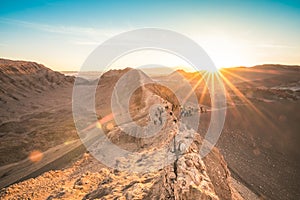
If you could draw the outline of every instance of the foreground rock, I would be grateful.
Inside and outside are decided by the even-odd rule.
[[[63,170],[59,170],[47,172],[40,176],[11,186],[2,190],[0,194],[1,199],[97,199],[191,199],[242,199],[232,186],[229,179],[230,175],[227,168],[223,164],[224,160],[217,150],[208,155],[207,159],[203,160],[199,157],[195,142],[186,154],[179,159],[176,163],[156,172],[136,173],[121,172],[117,170],[109,169],[104,166],[88,154],[86,154],[78,161],[70,167]],[[215,168],[208,168],[207,163],[213,164]]]
[[[84,199],[186,199],[243,199],[233,187],[230,180],[230,174],[223,158],[217,149],[215,149],[203,159],[200,157],[199,150],[203,141],[200,135],[189,129],[174,122],[174,115],[166,115],[166,123],[168,128],[158,133],[155,137],[144,139],[140,139],[124,134],[119,127],[115,127],[106,133],[110,140],[116,143],[122,148],[126,148],[140,154],[143,159],[139,160],[130,157],[124,158],[119,158],[115,167],[122,170],[111,169],[104,166],[89,154],[85,154],[81,159],[71,166],[63,170],[59,170],[47,172],[40,176],[11,186],[2,190],[0,196],[4,199]],[[157,150],[157,147],[168,146],[167,151],[173,151],[176,157],[175,161],[161,169],[155,170],[151,170],[146,167],[151,162],[151,166],[156,166],[156,162],[160,163],[160,159],[152,159],[157,157],[150,157]],[[179,151],[172,149],[172,140],[178,141],[181,138],[189,138],[193,132],[194,136],[193,141],[186,151]],[[92,149],[93,153],[102,152],[106,150],[101,148],[101,140],[95,142]],[[162,100],[161,97],[153,95],[146,100],[146,105],[151,102],[156,102]],[[137,123],[142,124],[147,117],[143,117],[136,120]],[[135,171],[141,171],[140,173],[130,172],[132,168]],[[161,159],[165,158],[163,153]],[[174,136],[174,132],[179,135]]]

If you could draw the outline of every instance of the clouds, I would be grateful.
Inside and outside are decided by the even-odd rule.
[[[300,57],[295,55],[300,49],[300,26],[296,26],[299,22],[300,5],[285,6],[268,2],[255,1],[239,3],[234,1],[230,3],[197,1],[187,3],[179,1],[171,2],[108,2],[98,1],[86,3],[85,1],[47,1],[40,3],[26,3],[15,5],[12,1],[2,5],[0,15],[0,55],[13,58],[40,59],[47,65],[50,60],[57,66],[67,65],[71,67],[80,64],[93,49],[111,37],[120,33],[138,28],[153,27],[172,30],[183,34],[200,43],[219,66],[248,65],[259,64],[265,62],[280,62],[300,64]]]
[[[268,48],[275,49],[273,48],[280,49],[294,49],[298,47],[294,46],[282,44],[266,43],[264,44],[259,44],[255,45],[256,47],[261,48]]]
[[[124,32],[124,29],[115,28],[113,29],[96,28],[92,27],[77,26],[55,25],[38,23],[14,19],[6,18],[0,18],[0,23],[8,24],[10,25],[17,26],[33,30],[45,32],[49,34],[57,34],[65,36],[68,41],[72,44],[79,45],[94,45],[98,44],[111,37],[121,32]]]

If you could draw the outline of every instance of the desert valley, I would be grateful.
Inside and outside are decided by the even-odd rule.
[[[0,199],[223,199],[299,199],[300,177],[299,127],[300,115],[300,67],[268,64],[251,67],[224,68],[215,73],[187,72],[183,70],[178,70],[170,74],[163,74],[151,76],[141,69],[126,68],[117,70],[110,70],[103,73],[97,85],[96,94],[87,94],[81,97],[88,99],[95,95],[95,108],[98,121],[92,123],[84,121],[79,122],[83,128],[94,129],[101,128],[112,143],[131,152],[137,152],[144,158],[138,160],[121,158],[117,161],[118,169],[106,166],[92,156],[103,150],[110,154],[109,149],[101,149],[101,139],[95,140],[85,136],[92,148],[87,150],[77,132],[72,107],[73,88],[75,81],[84,89],[95,83],[93,79],[71,76],[55,71],[35,62],[0,59],[0,142]],[[135,74],[135,80],[126,80],[129,85],[135,81],[142,82],[149,79],[155,80],[157,84],[148,84],[137,89],[130,98],[129,107],[130,115],[135,123],[142,126],[152,123],[153,128],[159,124],[165,126],[155,135],[148,138],[138,138],[127,134],[115,123],[114,118],[105,119],[112,113],[111,102],[114,86],[129,71]],[[224,82],[226,94],[226,117],[221,136],[212,151],[202,159],[199,152],[211,120],[211,116],[214,111],[211,107],[211,100],[203,76],[209,76],[212,81],[216,75]],[[142,168],[163,158],[151,156],[157,149],[168,145],[175,138],[174,133],[179,133],[187,139],[193,135],[192,142],[185,152],[175,161],[159,170],[150,170]],[[183,91],[182,83],[187,82],[192,86],[202,110],[184,112],[173,105],[178,105],[178,100],[168,88],[160,86],[164,81],[175,87],[177,91]],[[186,126],[181,126],[178,122],[183,113],[188,117],[192,116],[194,111],[201,114],[197,131]],[[161,106],[157,120],[148,117],[154,104]],[[131,168],[141,169],[139,173],[129,172]],[[124,122],[124,128],[132,126]],[[129,86],[124,85],[124,90]]]

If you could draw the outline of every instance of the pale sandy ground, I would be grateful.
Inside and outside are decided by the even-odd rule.
[[[245,186],[240,182],[233,178],[231,180],[234,188],[238,191],[243,198],[249,200],[259,200],[262,198],[260,198],[248,188]]]

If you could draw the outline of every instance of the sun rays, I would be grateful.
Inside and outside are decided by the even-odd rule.
[[[234,119],[229,120],[240,120],[247,119],[247,117],[251,117],[255,116],[259,123],[264,123],[273,128],[277,128],[273,121],[270,120],[262,110],[257,107],[256,98],[245,94],[245,88],[239,86],[239,84],[248,83],[251,88],[254,88],[255,82],[251,76],[244,77],[241,69],[237,68],[233,69],[220,69],[216,71],[205,71],[189,73],[190,72],[181,72],[186,82],[187,80],[191,86],[191,90],[187,91],[185,97],[182,102],[184,104],[189,101],[189,100],[193,94],[196,94],[198,101],[199,105],[208,107],[208,111],[214,111],[214,109],[222,109],[224,108],[213,108],[216,104],[212,101],[218,101],[218,95],[224,92],[226,100],[227,109],[232,109]],[[113,128],[112,122],[116,114],[112,114],[107,115],[86,127],[84,131],[91,129],[95,127],[102,129],[104,128],[109,130]],[[273,75],[279,74],[272,71],[273,70],[263,71],[254,69],[250,72],[257,73],[261,73]],[[237,109],[237,106],[245,106],[244,108],[252,112],[251,116],[244,116],[244,113],[241,112],[241,109]],[[182,89],[180,84],[178,84],[178,90]],[[246,89],[250,89],[247,86]]]
[[[256,116],[257,115],[267,123],[274,128],[276,127],[273,122],[268,119],[265,114],[256,107],[253,102],[244,95],[231,81],[229,81],[225,74],[221,73],[225,71],[223,71],[218,73],[222,79],[225,85],[227,95],[226,93],[226,95],[233,104],[235,104],[233,98],[232,100],[231,95],[229,92],[230,89],[238,99],[242,101],[242,103],[248,105],[251,110],[255,112]],[[247,80],[249,80],[232,73],[230,74],[237,78],[244,81]]]
[[[199,104],[204,105],[209,104],[208,99],[210,100],[211,108],[212,111],[214,103],[213,100],[217,101],[217,99],[213,98],[212,99],[212,95],[218,95],[221,91],[219,87],[221,81],[224,85],[224,90],[227,103],[229,109],[233,109],[236,111],[235,116],[238,121],[244,113],[240,113],[236,106],[246,106],[246,108],[251,110],[258,120],[262,120],[259,122],[268,124],[271,128],[276,128],[275,124],[257,107],[253,101],[254,99],[247,97],[244,93],[244,91],[238,88],[238,84],[243,83],[247,83],[251,86],[255,85],[251,79],[252,78],[244,77],[238,73],[242,69],[235,68],[234,70],[226,69],[222,69],[213,72],[209,71],[205,71],[198,74],[194,74],[189,77],[187,75],[186,79],[191,83],[192,87],[192,91],[189,91],[184,100],[187,101],[193,92],[197,91],[198,100]],[[261,73],[273,75],[277,75],[278,73],[271,70],[266,71],[258,70],[254,70],[250,72],[257,73]]]

